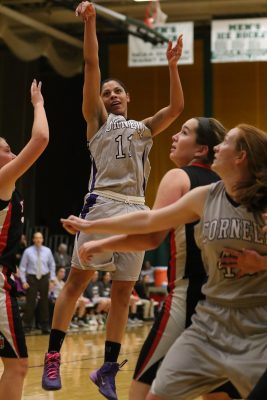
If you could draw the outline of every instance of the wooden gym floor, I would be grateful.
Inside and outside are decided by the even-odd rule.
[[[26,337],[29,355],[29,368],[27,377],[25,381],[22,400],[104,400],[103,396],[99,394],[97,387],[89,380],[89,373],[98,367],[102,365],[104,348],[105,334],[105,330],[100,328],[90,331],[81,329],[77,332],[69,332],[66,337],[62,349],[61,371],[62,389],[58,391],[44,391],[41,387],[41,382],[43,367],[44,354],[47,349],[48,341],[48,336],[37,334]],[[139,351],[152,325],[146,322],[143,326],[135,326],[127,328],[119,360],[120,363],[127,357],[128,361],[117,375],[116,382],[117,392],[119,400],[128,400],[128,391],[134,370]],[[0,363],[0,376],[3,369]]]
[[[47,349],[48,340],[48,336],[40,335],[26,336],[29,354],[29,371],[24,385],[23,400],[101,400],[105,398],[100,395],[97,388],[89,379],[89,373],[93,370],[101,365],[103,361],[105,334],[105,330],[83,331],[80,328],[79,332],[71,332],[67,335],[62,348],[62,359],[61,368],[62,388],[60,391],[50,392],[44,391],[41,387],[41,379],[42,375],[44,354]],[[132,377],[138,354],[141,346],[150,329],[151,325],[146,323],[142,326],[127,328],[119,360],[120,362],[127,358],[128,362],[118,374],[116,379],[117,385],[117,391],[119,400],[128,400],[128,390]],[[2,366],[0,363],[0,375],[2,371]]]

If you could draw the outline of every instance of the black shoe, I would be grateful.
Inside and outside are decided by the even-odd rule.
[[[23,329],[24,333],[27,334],[31,333],[32,329],[31,327],[24,326]]]

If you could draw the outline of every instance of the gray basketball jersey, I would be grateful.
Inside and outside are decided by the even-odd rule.
[[[152,144],[152,140],[151,131],[141,122],[133,120],[126,120],[123,116],[119,115],[110,114],[106,122],[93,137],[88,143],[92,164],[89,185],[89,191],[98,190],[108,190],[130,196],[144,196],[145,189],[150,171],[150,165],[148,157]]]
[[[254,250],[263,255],[267,255],[267,235],[262,232],[263,221],[260,213],[257,214],[247,211],[244,206],[235,204],[227,197],[223,182],[221,181],[217,183],[212,184],[205,205],[203,215],[199,223],[195,228],[195,239],[202,251],[203,260],[208,276],[208,281],[203,287],[202,291],[209,299],[218,304],[233,306],[254,306],[263,304],[267,304],[267,272],[263,272],[252,274],[248,274],[238,279],[236,277],[237,270],[230,267],[226,268],[220,265],[219,258],[225,255],[222,248],[226,247],[238,250],[245,248]]]

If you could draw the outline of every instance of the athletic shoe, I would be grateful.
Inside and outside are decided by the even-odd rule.
[[[89,324],[88,324],[82,320],[79,320],[78,322],[78,326],[81,328],[89,328]]]
[[[102,315],[98,315],[97,317],[97,321],[98,325],[104,325],[105,323]]]
[[[136,326],[137,325],[135,320],[131,318],[128,318],[127,324],[128,328],[130,326]]]
[[[61,389],[60,366],[60,353],[59,353],[55,351],[51,351],[51,352],[45,354],[44,369],[42,380],[42,385],[43,389],[48,390],[57,390]]]
[[[95,316],[94,316],[90,318],[88,322],[89,325],[92,326],[98,326],[98,323]]]
[[[70,322],[69,329],[74,330],[78,330],[79,328],[79,327],[76,323]]]
[[[143,320],[138,319],[136,316],[134,319],[134,324],[137,325],[143,325],[144,324]]]
[[[106,399],[111,400],[118,400],[116,392],[115,377],[120,368],[128,361],[124,360],[121,364],[114,362],[105,362],[100,369],[94,371],[90,374],[90,378],[98,387],[100,392]]]

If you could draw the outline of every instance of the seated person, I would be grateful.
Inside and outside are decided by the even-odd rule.
[[[110,295],[112,282],[111,279],[111,273],[107,271],[106,273],[105,271],[102,277],[103,289],[102,293],[103,297],[108,297],[109,299]]]
[[[137,317],[137,307],[139,303],[140,299],[139,297],[133,289],[131,296],[130,295],[129,310],[129,316],[127,325],[129,326],[136,325],[142,325],[143,323],[143,321]]]
[[[108,297],[104,297],[103,293],[104,291],[104,287],[103,282],[99,280],[99,272],[95,271],[93,276],[89,284],[85,290],[84,293],[84,297],[90,300],[95,306],[95,313],[98,317],[97,319],[99,324],[103,325],[103,319],[102,319],[100,314],[107,313],[108,313],[110,307],[111,301],[112,300]]]
[[[154,286],[155,279],[154,278],[154,268],[149,260],[147,260],[143,262],[142,268],[140,273],[140,277],[141,281],[146,275],[146,281],[149,286]]]
[[[134,288],[134,291],[136,295],[139,299],[138,305],[144,306],[143,307],[143,320],[145,321],[154,320],[155,316],[155,307],[159,305],[159,302],[149,297],[146,284],[147,274],[142,281],[137,281]]]
[[[52,320],[53,312],[55,303],[62,289],[65,284],[65,280],[66,270],[64,267],[59,267],[56,272],[56,277],[53,284],[51,284],[49,294],[50,319]],[[77,315],[78,321],[77,325],[73,320],[70,325],[70,328],[86,327],[88,326],[83,320],[85,316],[86,312],[86,307],[90,302],[90,300],[82,296],[79,297],[77,301],[74,316]]]

